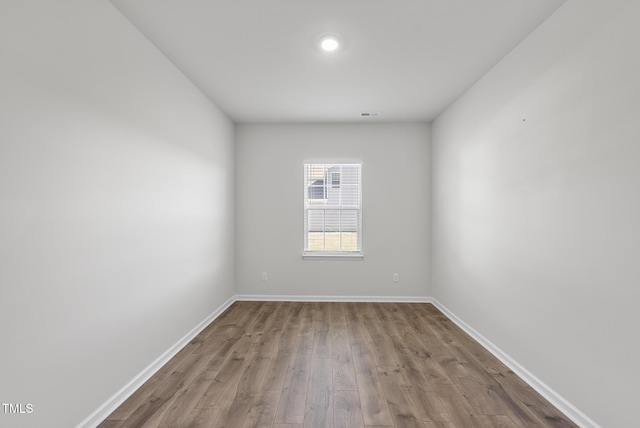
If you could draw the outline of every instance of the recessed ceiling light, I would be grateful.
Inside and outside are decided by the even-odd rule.
[[[340,45],[340,43],[337,37],[335,36],[325,36],[323,37],[322,37],[320,42],[320,46],[324,51],[328,52],[332,52],[336,50],[337,50]]]

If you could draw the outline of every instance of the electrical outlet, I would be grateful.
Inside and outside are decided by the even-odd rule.
[[[267,272],[262,272],[261,277],[262,281],[264,282],[268,281],[268,276]]]
[[[397,273],[393,273],[393,282],[395,283],[399,282],[399,274]]]

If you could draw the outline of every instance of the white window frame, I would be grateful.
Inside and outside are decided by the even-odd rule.
[[[303,259],[314,259],[359,260],[363,259],[362,242],[362,162],[336,161],[334,162],[305,162],[303,173],[303,195],[304,208],[303,219],[304,229]],[[326,222],[326,211],[339,211],[339,229],[340,248],[342,248],[343,233],[342,228],[342,211],[356,211],[356,236],[357,244],[354,250],[324,250],[310,249],[309,244],[309,220],[311,211],[323,211],[323,222]],[[330,188],[341,191],[345,174],[342,170],[338,172],[340,179],[340,186],[333,187],[333,175],[337,172],[330,172],[328,169],[336,166],[357,166],[357,203],[353,205],[343,206],[341,199],[338,206],[327,205]],[[312,165],[323,168],[325,173],[324,177],[325,199],[316,205],[310,203],[308,186],[312,178],[308,177],[308,168]],[[326,246],[326,223],[322,227],[323,238]]]

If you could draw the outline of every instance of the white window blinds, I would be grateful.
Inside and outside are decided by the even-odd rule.
[[[361,255],[362,249],[361,164],[339,164],[312,163],[304,165],[304,255],[333,255],[338,256]]]

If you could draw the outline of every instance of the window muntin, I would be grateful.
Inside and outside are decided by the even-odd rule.
[[[310,163],[304,165],[304,255],[313,256],[357,256],[362,254],[361,164],[333,163]]]

